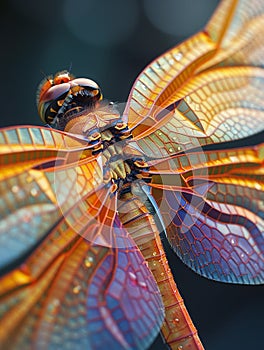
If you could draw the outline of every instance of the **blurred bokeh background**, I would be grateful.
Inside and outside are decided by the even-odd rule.
[[[0,26],[1,30],[0,57],[0,126],[19,124],[41,124],[36,111],[35,98],[37,86],[44,76],[72,66],[72,73],[78,76],[90,77],[100,84],[106,97],[116,102],[125,102],[135,78],[146,65],[157,56],[194,33],[203,27],[217,5],[218,0],[107,0],[92,1],[88,0],[47,0],[43,1],[23,0],[0,0]],[[241,286],[228,285],[209,281],[197,275],[184,266],[167,247],[168,254],[175,276],[176,281],[207,350],[234,349],[261,349],[264,343],[262,332],[264,316],[263,287]],[[166,348],[159,337],[150,349],[162,350]]]

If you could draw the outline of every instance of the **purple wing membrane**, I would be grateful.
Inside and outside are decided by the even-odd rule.
[[[164,215],[168,239],[178,256],[190,267],[195,271],[205,277],[224,282],[251,284],[259,284],[264,282],[264,255],[263,220],[252,212],[240,211],[233,206],[226,204],[214,207],[214,203],[207,200],[195,194],[173,191],[164,190],[162,205],[160,201],[161,210]]]
[[[71,241],[72,248],[65,253],[64,259],[49,283],[49,271],[46,270],[44,278],[40,277],[38,283],[42,295],[36,301],[16,331],[10,348],[49,349],[67,348],[76,349],[91,349],[96,350],[107,349],[147,349],[156,337],[163,321],[164,311],[162,300],[156,283],[141,253],[120,223],[116,215],[113,219],[112,231],[113,241],[117,235],[119,240],[123,238],[124,248],[111,248],[94,244],[82,237]],[[102,226],[98,223],[92,222],[86,227],[90,234],[95,235]],[[67,223],[61,228],[65,231]],[[42,284],[42,279],[46,286],[46,290]],[[57,265],[55,260],[53,266]]]

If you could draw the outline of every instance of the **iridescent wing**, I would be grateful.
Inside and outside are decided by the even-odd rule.
[[[247,67],[237,67],[233,68],[220,68],[207,72],[202,73],[189,81],[182,89],[179,93],[172,94],[168,106],[164,109],[159,109],[155,117],[157,122],[149,129],[137,136],[135,140],[131,142],[131,146],[140,150],[140,152],[152,158],[167,157],[174,154],[194,148],[206,145],[236,140],[255,134],[264,130],[264,104],[263,100],[264,80],[264,70],[259,68]]]
[[[256,66],[263,67],[263,55],[264,51],[263,44],[263,31],[264,5],[263,1],[254,0],[250,3],[245,0],[222,0],[206,27],[205,31],[209,36],[212,41],[216,43],[217,47],[217,51],[215,55],[199,69],[202,70],[216,66],[236,66],[240,65],[247,66]]]
[[[0,333],[0,345],[5,348],[44,348],[57,349],[60,345],[76,348],[77,341],[79,348],[103,349],[107,345],[111,348],[146,349],[159,331],[163,318],[163,308],[161,298],[154,279],[137,247],[118,219],[116,208],[116,197],[111,194],[111,187],[103,182],[100,157],[87,156],[87,146],[69,135],[43,128],[22,127],[2,130],[3,144],[1,148],[1,231],[0,310],[2,325]]]
[[[236,140],[263,131],[263,69],[254,66],[263,66],[264,45],[262,39],[264,32],[262,24],[264,16],[264,6],[263,1],[255,2],[224,0],[219,7],[206,29],[159,57],[153,62],[139,75],[131,91],[125,115],[136,139],[131,144],[149,157],[165,157],[201,145]]]
[[[85,146],[68,135],[48,129],[35,127],[25,127],[17,128],[13,127],[2,130],[0,134],[0,162],[1,166],[0,183],[1,198],[0,251],[1,268],[6,268],[15,261],[27,254],[43,239],[52,227],[69,208],[78,200],[102,183],[102,174],[98,159],[91,157],[82,162],[78,160],[85,155]]]
[[[164,161],[153,161],[150,168],[153,179],[152,183],[153,193],[164,221],[167,237],[178,256],[192,269],[205,277],[219,281],[249,284],[258,284],[264,282],[264,185],[264,143],[258,146],[218,151],[208,151],[176,156]]]
[[[228,149],[225,141],[232,142],[262,132],[264,128],[264,109],[263,96],[264,86],[263,55],[264,51],[263,38],[264,1],[255,2],[223,0],[205,30],[156,59],[138,77],[130,94],[125,114],[135,137],[129,144],[131,153],[146,156],[150,168],[152,193],[158,204],[158,209],[162,215],[168,238],[175,251],[185,263],[204,276],[221,281],[252,284],[263,283],[264,257],[263,234],[264,230],[263,213],[263,145],[241,149]],[[236,143],[232,143],[228,147],[236,147]],[[217,143],[217,149],[209,151]]]

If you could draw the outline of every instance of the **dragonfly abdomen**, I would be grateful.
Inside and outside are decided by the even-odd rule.
[[[161,330],[162,335],[166,342],[172,350],[176,350],[188,348],[195,350],[202,350],[203,346],[198,336],[197,331],[189,315],[175,282],[167,260],[157,227],[153,216],[145,204],[141,201],[140,197],[136,196],[131,193],[126,193],[118,200],[118,208],[119,216],[123,225],[129,233],[141,251],[149,268],[154,276],[159,288],[163,300],[165,315],[164,321]]]

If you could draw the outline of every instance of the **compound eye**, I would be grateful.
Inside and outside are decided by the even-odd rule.
[[[52,104],[54,112],[59,108],[59,104],[55,101],[60,99],[60,97],[65,98],[70,89],[70,81],[75,77],[66,71],[62,71],[55,74],[55,76],[50,76],[46,78],[40,83],[37,94],[37,104],[39,113],[42,120],[46,122],[50,123],[53,117],[49,116],[47,118],[46,113],[48,109],[48,105]]]
[[[51,87],[40,96],[39,104],[40,103],[41,103],[55,100],[66,93],[70,90],[70,83],[68,82],[66,83],[62,83],[59,85],[55,85]]]
[[[71,81],[71,85],[78,86],[89,92],[89,94],[94,102],[102,100],[103,96],[100,88],[98,84],[94,81],[90,79],[86,78],[76,78]]]
[[[58,85],[54,85],[49,88],[46,90],[42,89],[40,94],[38,98],[37,99],[37,105],[39,114],[43,122],[50,124],[56,116],[57,113],[64,101],[70,89],[70,84],[68,81],[67,83],[63,83]]]
[[[90,79],[86,78],[77,78],[73,79],[72,83],[73,83],[80,86],[87,88],[94,89],[99,89],[99,87],[97,83]]]
[[[50,124],[52,122],[56,115],[59,109],[68,93],[70,89],[70,83],[68,82],[66,83],[62,83],[58,85],[54,85],[49,88],[45,91],[42,87],[41,93],[38,99],[37,100],[38,111],[41,118],[43,122]]]

